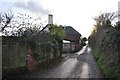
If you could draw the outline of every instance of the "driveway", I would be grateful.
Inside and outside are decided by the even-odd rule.
[[[32,73],[28,75],[26,75],[26,77],[33,78],[103,78],[103,77],[94,59],[92,55],[91,50],[90,48],[85,46],[85,47],[82,48],[81,51],[80,51],[76,53],[68,53],[61,55],[64,57],[62,61],[61,62],[50,69],[45,71],[39,71],[35,73]]]

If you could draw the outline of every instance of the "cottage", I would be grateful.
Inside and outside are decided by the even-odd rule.
[[[65,32],[65,36],[63,42],[63,52],[74,52],[79,50],[81,46],[81,44],[79,43],[81,35],[80,33],[76,31],[73,27],[69,26],[62,26],[62,28],[63,28]]]
[[[64,43],[63,46],[63,52],[74,52],[79,50],[81,46],[80,42],[79,44],[80,40],[81,34],[72,27],[70,26],[64,26],[60,25],[60,27],[62,27],[64,29],[65,35],[63,42]],[[53,15],[49,14],[48,17],[48,23],[41,31],[49,32],[49,28],[52,23],[53,25]]]

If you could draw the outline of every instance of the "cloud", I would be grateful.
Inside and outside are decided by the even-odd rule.
[[[19,8],[20,8],[31,11],[32,12],[37,13],[43,15],[48,15],[49,14],[49,10],[43,8],[43,7],[38,1],[38,0],[33,1],[29,0],[30,1],[22,2],[15,2],[14,5],[15,6]]]

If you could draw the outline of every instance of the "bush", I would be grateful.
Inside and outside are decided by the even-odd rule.
[[[93,52],[95,60],[96,60],[98,65],[100,68],[100,69],[104,75],[106,79],[107,78],[117,78],[117,73],[116,66],[110,67],[107,62],[106,59],[105,55],[103,53],[99,53],[99,52],[94,50]]]

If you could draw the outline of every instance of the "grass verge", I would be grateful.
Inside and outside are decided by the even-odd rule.
[[[93,53],[93,55],[100,69],[105,77],[106,78],[111,78],[111,80],[114,79],[115,80],[116,77],[117,79],[117,71],[116,67],[118,67],[116,65],[112,67],[111,68],[108,64],[109,61],[105,60],[108,58],[102,53],[98,53],[100,52],[94,50]]]

